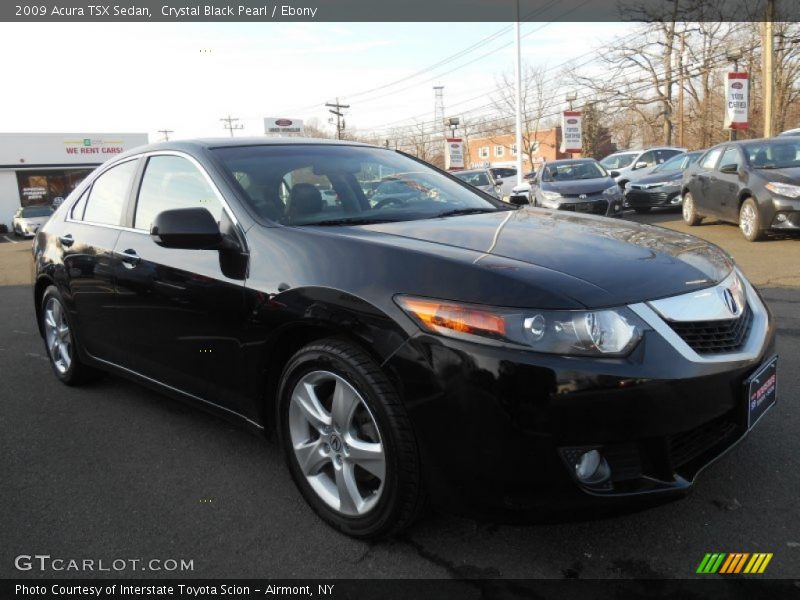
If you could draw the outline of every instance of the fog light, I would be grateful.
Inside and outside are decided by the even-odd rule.
[[[786,222],[787,220],[787,215],[783,213],[779,213],[776,217],[777,222],[782,223]]]
[[[676,205],[681,203],[682,201],[682,197],[679,195],[672,199],[670,203],[673,205]]]
[[[602,456],[598,450],[591,450],[581,455],[575,467],[575,475],[580,482],[587,485],[597,485],[606,482],[610,477],[611,471],[606,459]]]

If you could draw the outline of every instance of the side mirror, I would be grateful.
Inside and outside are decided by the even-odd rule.
[[[163,211],[156,216],[151,228],[150,235],[154,242],[163,247],[181,249],[220,249],[223,244],[223,237],[218,224],[208,210],[204,208],[183,208]]]
[[[648,165],[647,163],[643,161],[640,161],[635,164],[634,169],[639,169],[647,167]]]
[[[503,185],[503,181],[501,179],[497,179],[494,181],[494,185],[497,186],[501,186]]]
[[[719,169],[721,173],[730,174],[738,174],[739,169],[737,164],[733,163],[729,164],[723,165]]]
[[[619,171],[615,170],[611,170],[609,173],[610,177],[615,178],[619,176],[620,175]]]
[[[511,196],[509,199],[510,203],[519,206],[525,205],[529,204],[529,200],[523,196]]]

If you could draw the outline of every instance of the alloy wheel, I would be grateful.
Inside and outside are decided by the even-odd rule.
[[[740,227],[744,235],[748,238],[752,237],[756,226],[757,217],[756,216],[755,210],[750,203],[745,203],[742,207],[740,214]]]
[[[51,360],[57,371],[62,374],[68,371],[72,363],[72,338],[63,307],[57,299],[52,297],[47,300],[44,312],[44,321],[45,337]]]
[[[327,371],[313,371],[304,375],[297,383],[291,395],[289,410],[289,428],[292,447],[300,470],[315,493],[332,509],[345,516],[361,516],[370,511],[377,503],[383,491],[386,474],[386,458],[383,444],[376,421],[359,392],[348,382],[338,375]]]
[[[692,220],[693,212],[693,200],[691,196],[687,194],[682,203],[682,210],[684,221],[688,222]]]

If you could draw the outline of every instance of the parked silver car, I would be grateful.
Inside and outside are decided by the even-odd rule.
[[[600,164],[604,166],[623,190],[627,182],[650,173],[652,169],[668,160],[676,155],[687,152],[686,148],[663,146],[665,147],[653,147],[641,150],[630,150],[617,152],[610,155],[601,160]]]
[[[505,167],[489,167],[488,169],[496,182],[500,181],[501,185],[499,191],[500,198],[505,201],[507,201],[512,192],[513,188],[517,185],[517,171],[515,168]]]
[[[454,172],[452,174],[470,185],[479,189],[484,192],[497,198],[501,198],[500,191],[502,185],[502,181],[494,179],[493,175],[489,169],[473,169]]]
[[[15,236],[33,237],[41,226],[47,222],[54,211],[51,206],[28,206],[19,208],[14,215],[12,222],[12,229]]]

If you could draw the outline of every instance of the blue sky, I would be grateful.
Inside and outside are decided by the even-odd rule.
[[[382,129],[395,122],[430,121],[433,116],[433,85],[443,84],[447,115],[488,104],[498,76],[513,69],[513,39],[509,23],[179,23],[109,24],[1,23],[0,50],[5,57],[22,56],[4,64],[5,91],[0,119],[0,131],[53,132],[57,131],[146,132],[156,141],[159,128],[173,129],[176,137],[227,135],[219,119],[228,114],[242,119],[242,134],[262,135],[264,117],[318,118],[325,124],[328,115],[323,104],[338,97],[351,105],[347,125],[362,130]],[[553,70],[553,95],[564,94],[556,78],[560,64],[578,56],[585,62],[616,37],[631,33],[633,25],[618,23],[523,23],[523,57],[530,64],[542,64]],[[506,28],[510,30],[462,57],[398,85],[367,94],[355,95],[416,73]]]

